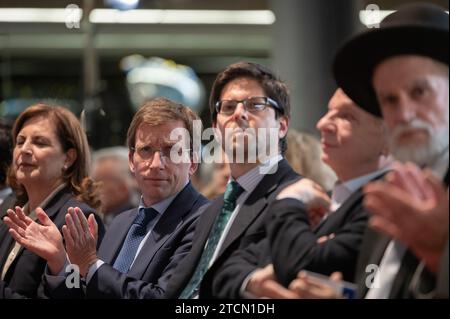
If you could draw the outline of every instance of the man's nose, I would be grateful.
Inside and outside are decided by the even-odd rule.
[[[160,152],[161,151],[156,151],[153,156],[150,162],[150,168],[163,168],[164,166],[164,159]]]
[[[395,114],[396,114],[396,121],[398,122],[405,123],[409,123],[417,116],[416,107],[413,101],[403,97],[403,98],[399,99],[399,102],[397,106]]]
[[[248,112],[245,105],[243,101],[239,101],[237,105],[233,114],[233,117],[236,119],[245,119],[245,121],[248,117]]]
[[[318,122],[316,126],[317,129],[321,132],[333,132],[335,131],[335,127],[331,120],[326,116],[323,116]]]

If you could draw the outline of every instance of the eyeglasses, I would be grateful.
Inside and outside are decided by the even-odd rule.
[[[150,146],[146,145],[145,146],[137,147],[131,147],[130,149],[136,153],[142,160],[153,160],[154,156],[157,151],[160,155],[161,159],[168,160],[172,163],[171,156],[171,151],[173,146],[167,146],[160,148],[154,148]],[[183,156],[187,151],[190,156],[190,149],[183,148],[179,148],[177,153],[175,154],[179,157]]]
[[[269,105],[276,109],[283,114],[284,113],[283,109],[279,106],[277,102],[272,99],[268,97],[252,97],[242,100],[222,100],[217,102],[215,106],[218,113],[225,115],[230,115],[234,113],[236,108],[239,103],[242,103],[247,111],[251,113],[256,113],[264,110]]]

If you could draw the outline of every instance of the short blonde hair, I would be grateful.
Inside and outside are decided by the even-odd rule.
[[[127,132],[127,146],[131,151],[135,146],[137,128],[143,123],[147,124],[151,126],[155,126],[167,123],[169,121],[181,121],[189,132],[191,137],[190,140],[190,147],[193,151],[193,126],[194,120],[200,120],[196,113],[189,108],[179,103],[170,100],[166,98],[156,98],[144,104],[134,116]]]
[[[322,152],[319,140],[312,135],[291,129],[289,129],[287,136],[287,143],[288,147],[285,156],[286,159],[295,171],[303,176],[312,180],[319,184],[326,190],[331,190],[337,179],[337,178],[333,170],[321,160],[321,154]]]

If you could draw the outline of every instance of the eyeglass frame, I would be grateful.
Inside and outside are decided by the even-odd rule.
[[[170,146],[170,149],[169,154],[165,154],[165,152],[163,152],[163,148],[152,148],[152,149],[153,154],[147,158],[144,157],[139,153],[141,149],[147,147],[151,148],[149,145],[145,145],[141,147],[137,148],[138,147],[130,147],[130,150],[138,154],[138,155],[142,160],[147,161],[151,161],[153,160],[156,153],[157,152],[161,153],[160,154],[160,158],[166,160],[168,159],[171,163],[170,157],[170,153],[172,149],[172,147],[176,145],[176,144]],[[181,148],[182,151],[189,151],[189,155],[191,159],[193,155],[190,148]],[[183,154],[179,155],[182,156],[182,155]]]
[[[239,103],[242,103],[246,111],[253,113],[253,112],[248,110],[247,105],[248,101],[255,98],[260,98],[265,99],[264,108],[260,109],[255,109],[257,112],[265,110],[267,106],[271,106],[276,110],[277,110],[282,114],[284,114],[284,110],[281,108],[277,102],[269,97],[263,96],[254,96],[241,100],[221,100],[216,102],[215,105],[215,109],[217,113],[217,114],[228,115],[232,115],[235,111]],[[232,101],[236,102],[236,105],[233,112],[228,114],[226,113],[221,113],[220,111],[221,107],[221,103],[225,101]]]

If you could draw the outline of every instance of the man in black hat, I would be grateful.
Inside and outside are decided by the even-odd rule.
[[[430,4],[415,4],[405,6],[382,21],[380,28],[363,33],[350,40],[337,54],[334,66],[334,71],[337,82],[356,103],[373,114],[383,117],[389,132],[390,148],[394,157],[401,162],[412,162],[423,168],[429,168],[440,178],[448,181],[449,111],[448,45],[449,23],[448,14],[440,8]],[[410,283],[419,263],[417,257],[403,244],[398,240],[370,230],[366,233],[358,266],[360,289],[360,296],[367,298],[396,298],[409,297]],[[375,274],[368,272],[368,269],[378,269]]]

